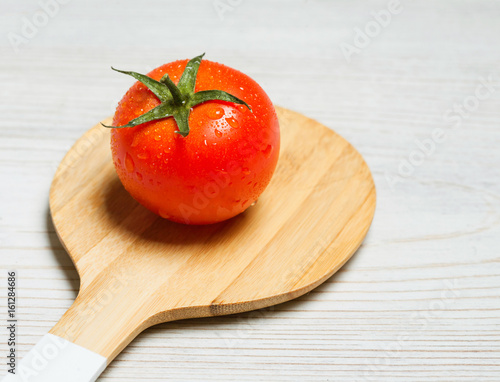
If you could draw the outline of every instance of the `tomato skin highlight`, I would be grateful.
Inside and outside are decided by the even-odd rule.
[[[185,138],[176,133],[177,127],[174,118],[167,118],[128,128],[113,128],[111,132],[111,145],[113,160],[118,176],[126,189],[138,202],[162,217],[177,222],[189,224],[210,224],[228,219],[242,212],[255,202],[267,186],[273,174],[278,160],[280,140],[279,125],[274,106],[262,88],[247,75],[219,63],[203,60],[198,71],[195,92],[216,89],[225,91],[247,102],[252,109],[252,113],[246,106],[223,101],[210,101],[197,105],[192,109],[189,119],[190,132]],[[158,98],[140,82],[136,82],[127,92],[117,107],[113,121],[113,126],[122,126],[160,104]],[[167,72],[175,84],[179,81],[188,60],[180,60],[158,67],[147,75],[159,81]]]

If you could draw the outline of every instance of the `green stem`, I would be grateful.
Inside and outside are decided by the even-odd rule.
[[[219,90],[210,90],[194,92],[196,82],[197,72],[204,54],[192,59],[188,62],[177,87],[166,73],[159,82],[147,76],[134,72],[129,72],[112,69],[122,73],[130,75],[138,80],[157,96],[162,103],[155,108],[121,126],[104,126],[112,128],[122,128],[133,127],[151,121],[170,117],[174,117],[178,128],[176,132],[185,137],[189,134],[189,115],[192,108],[201,103],[212,100],[216,100],[236,103],[245,105],[251,112],[252,110],[246,102],[226,92]]]
[[[174,104],[177,106],[182,106],[185,102],[183,95],[179,89],[170,78],[168,74],[165,74],[159,82],[165,85],[166,85],[171,94],[173,98]]]

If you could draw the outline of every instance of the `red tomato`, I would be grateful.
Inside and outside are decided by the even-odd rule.
[[[273,104],[262,88],[247,75],[219,63],[202,60],[196,78],[195,92],[216,89],[225,91],[247,103],[251,108],[231,102],[216,100],[204,102],[192,107],[189,117],[189,133],[185,137],[177,133],[178,127],[173,116],[144,123],[133,127],[113,128],[111,132],[111,144],[113,160],[118,175],[126,190],[142,205],[166,219],[187,224],[208,224],[226,220],[244,211],[256,201],[270,181],[277,163],[280,143],[279,124]],[[122,126],[161,104],[158,97],[142,83],[136,82],[128,91],[118,105],[113,121],[113,126]],[[166,74],[177,84],[189,60],[180,60],[158,67],[147,75],[158,81]]]

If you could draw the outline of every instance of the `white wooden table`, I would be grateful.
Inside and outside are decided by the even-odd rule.
[[[99,381],[478,381],[500,381],[500,44],[500,1],[465,1],[335,1],[122,1],[73,0],[43,9],[36,0],[3,0],[0,4],[0,297],[0,376],[6,372],[6,286],[7,268],[18,272],[18,353],[21,357],[60,317],[76,296],[79,278],[56,236],[48,212],[48,191],[56,166],[72,143],[90,127],[108,115],[133,81],[110,70],[109,66],[145,72],[162,63],[207,52],[206,59],[220,61],[247,73],[262,85],[275,103],[312,117],[337,131],[357,147],[369,163],[377,183],[378,205],[374,224],[362,248],[345,267],[321,287],[295,301],[254,313],[169,323],[154,327],[139,336],[106,370]]]

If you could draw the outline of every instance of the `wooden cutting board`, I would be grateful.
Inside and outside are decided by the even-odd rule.
[[[277,304],[300,296],[321,284],[340,268],[356,251],[367,233],[375,211],[375,186],[368,167],[361,156],[346,140],[319,123],[295,112],[278,108],[282,139],[280,157],[274,177],[256,205],[229,221],[207,226],[191,226],[173,223],[155,215],[134,201],[121,185],[112,164],[109,145],[109,130],[98,124],[79,139],[63,160],[55,175],[50,194],[50,208],[56,230],[81,278],[80,292],[75,302],[50,333],[104,356],[108,363],[140,332],[154,324],[179,319],[238,313]],[[110,124],[110,118],[102,123]]]

